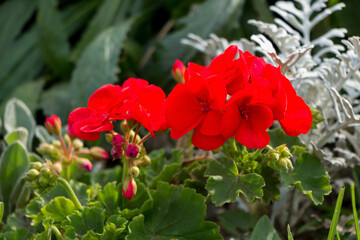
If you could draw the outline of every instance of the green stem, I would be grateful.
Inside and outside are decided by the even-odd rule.
[[[69,195],[70,199],[72,200],[74,204],[77,209],[81,209],[83,208],[75,193],[68,182],[68,181],[60,177],[58,178],[58,182],[64,186],[66,190]]]
[[[341,188],[338,196],[334,212],[332,219],[330,228],[327,240],[333,240],[335,236],[336,232],[336,228],[339,218],[341,210],[341,208],[343,200],[345,189],[346,188]]]
[[[260,149],[256,150],[253,154],[253,159],[255,160],[262,151],[264,149]]]
[[[127,158],[123,158],[123,170],[122,179],[122,183],[124,182],[128,174],[128,163]]]
[[[65,180],[70,180],[70,166],[63,166],[62,172],[63,170],[64,174],[63,173]]]
[[[358,216],[356,206],[355,197],[355,193],[354,184],[351,184],[351,196],[353,212],[355,225],[357,240],[360,240],[360,233],[358,220]]]
[[[238,151],[236,144],[236,142],[234,138],[233,137],[229,139],[229,142],[233,151],[236,152]]]
[[[358,198],[356,199],[358,204],[360,204],[360,184],[358,175],[356,171],[356,165],[353,169],[352,167],[352,172],[354,183],[355,181],[355,185],[357,192]]]
[[[63,238],[59,230],[56,226],[52,225],[51,228],[52,231],[55,235],[57,240],[63,240]]]

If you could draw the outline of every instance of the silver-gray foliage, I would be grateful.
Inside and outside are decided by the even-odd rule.
[[[311,31],[316,25],[332,13],[345,7],[345,3],[339,3],[327,9],[327,0],[295,0],[293,1],[279,1],[269,8],[281,17],[274,20],[275,24],[266,23],[250,19],[249,23],[257,27],[260,33],[252,36],[251,40],[243,39],[231,42],[212,33],[209,39],[204,39],[194,34],[189,34],[188,38],[182,39],[182,43],[193,47],[205,54],[207,64],[214,57],[223,52],[229,45],[237,45],[241,50],[264,56],[265,60],[275,66],[281,66],[282,73],[287,76],[300,96],[313,108],[317,109],[325,119],[307,134],[300,136],[302,141],[320,158],[334,166],[352,166],[360,163],[360,132],[359,128],[360,122],[360,105],[358,97],[360,96],[360,37],[351,37],[347,40],[342,40],[340,44],[336,44],[333,39],[344,38],[347,30],[343,28],[335,28],[315,39],[311,39]],[[336,147],[331,151],[325,146],[329,143],[334,143]],[[350,149],[346,143],[346,142],[352,144]]]

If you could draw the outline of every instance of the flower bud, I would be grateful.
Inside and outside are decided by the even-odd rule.
[[[145,155],[142,159],[141,166],[148,166],[151,162],[151,160],[149,156]]]
[[[135,158],[137,157],[139,152],[138,147],[139,146],[135,145],[129,144],[128,147],[125,152],[126,155],[131,158]]]
[[[65,143],[69,145],[71,141],[71,139],[69,135],[67,133],[66,135],[65,133],[64,138]]]
[[[280,170],[282,168],[288,169],[292,169],[293,167],[292,162],[290,158],[292,155],[286,145],[287,144],[284,144],[279,146],[274,149],[269,150],[264,156],[267,161],[269,167],[270,167],[276,170]]]
[[[135,166],[131,168],[131,170],[133,177],[137,177],[139,175],[140,171],[138,167]]]
[[[120,159],[123,151],[121,148],[120,150],[116,148],[112,148],[111,150],[111,154],[113,157],[113,159]]]
[[[40,170],[42,168],[43,164],[40,162],[32,162],[30,163],[31,167],[32,168],[38,170]]]
[[[311,127],[312,129],[316,129],[317,128],[317,124],[323,121],[324,121],[324,119],[319,110],[313,108],[309,108],[311,109],[312,117],[313,120],[312,121]]]
[[[57,116],[53,114],[51,117],[46,117],[45,124],[46,127],[49,132],[56,135],[60,135],[61,133],[61,121]]]
[[[123,120],[121,123],[121,129],[125,134],[130,130],[128,125],[127,120]]]
[[[92,169],[92,163],[86,158],[78,157],[77,156],[76,161],[79,166],[80,167],[85,169],[89,171]]]
[[[126,142],[125,141],[122,135],[118,134],[113,136],[112,144],[115,148],[120,149],[122,149],[122,143]]]
[[[113,139],[113,135],[111,133],[107,133],[106,135],[105,133],[105,138],[108,143],[112,143]]]
[[[106,150],[100,147],[96,146],[90,149],[90,154],[93,159],[98,160],[107,160],[109,157],[106,151],[104,151]]]
[[[27,181],[31,181],[37,178],[40,174],[41,173],[37,170],[35,169],[31,169],[25,174],[25,178]]]
[[[47,178],[43,176],[40,176],[38,182],[39,180],[39,185],[42,187],[46,187],[47,186],[49,182]]]
[[[52,165],[52,168],[58,173],[56,174],[60,174],[62,171],[62,165],[60,161],[55,163]]]
[[[50,168],[46,167],[44,167],[40,169],[40,172],[41,176],[48,177],[50,177],[51,173],[52,175]]]
[[[186,69],[184,65],[181,61],[177,59],[172,67],[172,71],[171,72],[174,79],[177,83],[184,83],[184,73]]]
[[[131,200],[136,193],[137,191],[137,185],[135,181],[132,177],[127,177],[123,183],[122,192],[125,198]]]
[[[79,150],[83,148],[84,146],[83,142],[79,139],[74,139],[72,145],[73,143],[73,146],[75,150]]]
[[[53,146],[59,148],[61,147],[61,142],[58,140],[53,140],[52,143]]]

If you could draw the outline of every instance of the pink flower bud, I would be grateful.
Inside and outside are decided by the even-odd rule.
[[[111,151],[111,153],[113,157],[113,159],[120,159],[122,154],[122,151],[124,150],[120,149],[120,150],[116,148],[112,148]]]
[[[76,158],[76,161],[79,166],[80,167],[84,168],[89,171],[92,169],[92,164],[87,158],[83,158],[79,157],[80,158]]]
[[[113,138],[112,142],[113,146],[119,149],[123,148],[122,147],[122,143],[125,142],[125,141],[122,136],[123,135],[118,134],[116,135],[114,135]]]
[[[90,154],[93,159],[98,160],[105,160],[109,158],[109,157],[107,153],[103,148],[95,146],[90,149]]]
[[[122,192],[125,198],[131,200],[136,193],[137,191],[137,185],[135,181],[132,177],[127,177],[123,183]]]
[[[132,145],[130,144],[126,150],[125,153],[128,157],[132,158],[136,158],[138,155],[139,151],[137,146],[136,145]]]
[[[172,72],[171,72],[173,77],[176,81],[176,82],[180,83],[184,83],[184,75],[185,69],[186,69],[184,65],[181,61],[177,59],[174,64],[172,68]]]
[[[52,165],[52,167],[59,175],[62,171],[62,165],[60,161],[55,163]]]
[[[49,132],[56,135],[60,135],[61,133],[61,125],[62,127],[61,121],[57,116],[53,114],[51,117],[46,117],[45,124],[46,127]]]

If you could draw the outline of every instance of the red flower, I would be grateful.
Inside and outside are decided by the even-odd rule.
[[[222,136],[220,124],[223,112],[222,112],[227,95],[225,87],[222,79],[205,68],[195,64],[190,63],[185,73],[185,84],[178,84],[172,91],[167,98],[165,112],[169,127],[172,128],[171,133],[172,138],[177,139],[193,129],[195,129],[192,138],[192,143],[197,147],[204,150],[212,150],[221,146],[227,140]]]
[[[46,117],[45,124],[46,127],[49,132],[56,135],[60,135],[61,133],[61,125],[62,127],[61,121],[57,116],[53,114],[51,117]]]
[[[225,50],[225,52],[215,57],[211,62],[208,68],[214,73],[219,75],[224,81],[228,94],[231,95],[244,88],[247,83],[250,76],[248,68],[245,61],[245,57],[242,51],[237,48],[239,47],[232,45]]]
[[[228,138],[234,135],[236,140],[248,148],[264,148],[269,143],[270,139],[266,129],[272,125],[273,121],[273,117],[271,109],[264,105],[258,102],[258,95],[263,93],[248,89],[239,91],[232,96],[225,106],[225,111],[222,122],[221,127],[224,138]]]
[[[164,130],[168,128],[165,116],[165,100],[166,96],[162,89],[154,85],[150,85],[146,80],[130,78],[123,83],[123,88],[128,88],[130,93],[136,96],[136,100],[127,101],[126,100],[124,104],[128,112],[126,119],[133,119],[139,122],[154,136],[154,131]]]
[[[136,193],[137,191],[137,185],[135,181],[132,177],[127,177],[123,183],[122,192],[125,198],[131,200]]]
[[[99,138],[102,131],[109,131],[113,129],[113,126],[110,120],[119,119],[124,119],[126,116],[126,110],[123,103],[125,99],[131,99],[131,96],[127,93],[126,89],[123,89],[119,86],[108,84],[100,88],[91,95],[88,101],[88,107],[77,108],[70,113],[68,120],[69,128],[69,132],[76,137],[80,138],[80,139],[93,141]]]

